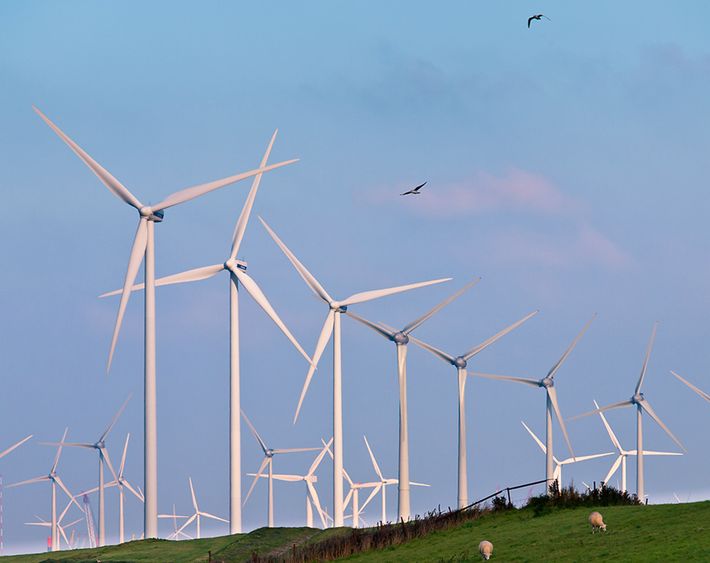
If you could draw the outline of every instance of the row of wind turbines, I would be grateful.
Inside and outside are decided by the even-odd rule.
[[[239,292],[242,287],[273,321],[309,366],[293,421],[298,419],[310,384],[327,345],[332,339],[333,405],[333,442],[318,448],[322,460],[327,450],[333,461],[333,526],[344,526],[346,501],[358,504],[357,490],[344,468],[342,400],[341,318],[344,314],[395,344],[399,387],[399,422],[398,519],[411,519],[409,443],[407,404],[407,348],[410,341],[456,369],[458,392],[458,482],[457,505],[463,507],[469,503],[466,437],[465,388],[469,376],[513,382],[544,389],[546,398],[546,434],[544,446],[547,480],[560,474],[563,463],[556,460],[553,450],[552,420],[556,417],[573,460],[577,462],[560,408],[555,387],[555,376],[594,319],[588,321],[560,358],[542,379],[531,379],[514,376],[469,372],[468,364],[475,356],[534,316],[535,310],[459,355],[446,352],[415,337],[412,333],[425,322],[476,284],[478,280],[472,281],[419,317],[400,329],[366,319],[350,310],[353,306],[392,295],[449,281],[445,278],[356,293],[344,299],[334,299],[265,221],[260,217],[261,223],[309,288],[327,306],[327,313],[312,356],[308,355],[281,319],[256,282],[247,272],[247,262],[237,259],[263,173],[294,163],[296,159],[268,164],[276,133],[271,138],[258,168],[178,191],[155,205],[145,205],[36,107],[37,113],[114,195],[138,211],[139,219],[122,288],[101,296],[121,295],[107,363],[110,371],[127,305],[133,291],[145,291],[144,372],[144,490],[125,487],[144,502],[144,537],[158,537],[157,481],[156,377],[155,326],[155,287],[205,280],[223,271],[228,272],[230,333],[229,371],[230,391],[229,428],[229,524],[231,533],[242,532],[241,449],[239,344]],[[156,279],[154,225],[163,221],[165,210],[249,177],[253,178],[251,188],[234,230],[228,256],[224,263],[201,267]],[[656,331],[654,327],[638,383],[631,399],[596,409],[582,416],[628,406],[637,407],[637,493],[641,499],[644,495],[643,470],[643,447],[642,413],[650,415],[678,445],[682,445],[655,413],[641,391]],[[63,445],[94,449],[99,454],[99,520],[103,523],[104,465],[108,467],[115,480],[119,482],[105,448],[105,438],[125,406],[124,404],[107,431],[94,443],[65,443],[65,435],[58,444],[57,458],[47,480],[64,489],[59,479],[53,476]],[[255,475],[249,494],[267,469],[270,487],[273,479],[272,460],[278,450],[271,450],[258,438],[266,458]],[[313,505],[313,472],[298,478],[304,481],[309,492],[309,503]],[[624,475],[628,452],[615,443]],[[136,283],[139,267],[144,261],[144,283]],[[352,485],[348,496],[343,495],[346,480]],[[100,522],[99,537],[104,538],[105,532]],[[352,516],[354,525],[359,511],[354,509]],[[199,522],[199,512],[195,504],[195,519]],[[273,524],[273,510],[271,506],[269,522]],[[697,392],[701,391],[676,375]],[[253,435],[258,436],[252,425],[248,423]],[[381,485],[384,505],[385,487]],[[295,480],[296,475],[281,480]],[[53,539],[57,528],[53,525]]]

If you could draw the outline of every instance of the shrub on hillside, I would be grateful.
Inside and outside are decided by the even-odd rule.
[[[578,491],[573,485],[559,489],[555,480],[549,489],[549,494],[532,497],[528,500],[526,507],[532,508],[536,516],[546,514],[554,508],[574,508],[582,506],[592,507],[618,505],[637,505],[641,504],[637,497],[625,491],[621,491],[613,487],[608,487],[603,484],[600,488],[589,489],[583,492]]]

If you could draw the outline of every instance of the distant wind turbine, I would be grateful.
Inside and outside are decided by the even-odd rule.
[[[683,451],[687,450],[657,415],[641,391],[655,339],[658,323],[655,323],[648,344],[640,376],[636,385],[633,395],[630,399],[609,405],[571,418],[570,420],[576,419],[608,410],[631,406],[635,406],[637,411],[637,483],[637,497],[642,503],[645,499],[644,482],[644,467],[643,430],[643,411],[647,413]]]
[[[274,240],[315,295],[327,304],[328,312],[316,345],[312,360],[313,362],[306,376],[294,418],[294,422],[297,420],[301,407],[317,365],[331,336],[333,337],[333,436],[334,440],[333,451],[334,455],[333,470],[334,503],[333,512],[334,525],[342,528],[344,519],[343,500],[343,454],[342,413],[341,331],[340,326],[341,316],[350,306],[410,290],[451,280],[451,278],[440,279],[377,290],[366,291],[354,294],[341,301],[333,299],[316,279],[286,246],[271,228],[260,218],[263,225]]]
[[[193,507],[195,512],[188,519],[176,532],[176,537],[183,533],[184,529],[194,521],[196,521],[196,539],[201,539],[201,519],[202,517],[211,519],[229,524],[229,521],[225,519],[203,511],[199,508],[191,477],[188,478]]]
[[[624,450],[621,445],[616,435],[613,431],[603,412],[599,412],[599,415],[611,440],[619,455],[612,465],[603,482],[607,485],[621,465],[621,491],[627,492],[627,457],[637,455],[637,450]],[[664,452],[644,450],[643,456],[678,456],[684,454],[676,452]],[[594,400],[594,406],[599,409],[598,403]]]
[[[543,389],[546,393],[546,477],[548,488],[553,476],[553,435],[552,424],[554,411],[570,453],[574,459],[574,453],[560,409],[555,386],[555,376],[589,327],[596,316],[596,313],[584,326],[563,354],[542,379],[533,379],[503,375],[496,375],[476,372],[473,375],[496,380],[509,381]]]
[[[92,171],[113,194],[138,212],[139,220],[130,255],[111,343],[106,371],[110,369],[123,318],[140,265],[145,258],[144,273],[146,290],[145,294],[144,367],[145,404],[144,421],[144,478],[145,494],[144,517],[144,534],[146,538],[154,538],[158,536],[157,509],[157,425],[156,404],[155,261],[154,225],[163,221],[165,209],[181,204],[233,183],[297,161],[286,161],[184,189],[174,193],[155,205],[145,205],[118,180],[99,164],[40,111],[34,107],[35,111]]]

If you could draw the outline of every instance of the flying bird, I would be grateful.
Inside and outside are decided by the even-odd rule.
[[[527,26],[530,28],[532,20],[541,20],[543,17],[551,21],[549,17],[548,17],[543,14],[538,14],[532,16],[528,18]]]
[[[420,195],[420,189],[425,186],[427,182],[425,182],[412,189],[401,194],[400,193],[401,196],[408,195]]]

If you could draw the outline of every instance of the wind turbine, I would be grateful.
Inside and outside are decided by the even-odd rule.
[[[552,480],[557,481],[559,491],[562,487],[562,470],[563,466],[590,460],[613,455],[612,451],[606,453],[594,454],[567,458],[563,460],[559,460],[553,456],[553,461],[555,465],[552,475]],[[545,455],[547,453],[546,446],[542,442],[525,423],[526,422],[521,421],[522,424],[527,431],[538,445]]]
[[[260,183],[262,175],[258,173],[254,178],[251,188],[234,230],[229,257],[224,263],[197,268],[157,279],[154,285],[161,286],[191,282],[209,279],[221,272],[229,273],[230,303],[230,430],[229,434],[230,458],[230,534],[241,533],[241,452],[240,403],[239,283],[273,321],[310,364],[311,360],[281,319],[253,278],[246,273],[247,263],[237,257]],[[274,133],[260,164],[262,169],[266,166],[277,132]],[[121,294],[121,289],[101,295],[103,297]],[[144,284],[133,285],[132,290],[143,290]]]
[[[697,394],[704,399],[710,403],[710,395],[688,381],[675,372],[676,371],[671,370],[671,374],[673,374],[676,378],[687,386]]]
[[[521,325],[536,314],[536,310],[491,337],[463,354],[458,356],[447,353],[410,335],[409,336],[410,341],[433,354],[440,359],[456,368],[458,377],[458,488],[457,496],[458,508],[465,508],[468,504],[467,453],[465,399],[465,387],[468,374],[467,369],[468,362],[475,356],[492,344]]]
[[[173,532],[166,538],[169,540],[180,540],[181,536],[187,539],[193,539],[192,537],[178,529],[177,522],[178,519],[186,519],[190,517],[186,516],[178,515],[176,513],[175,504],[173,504],[173,510],[172,514],[159,514],[157,518],[162,519],[164,518],[173,520]]]
[[[197,530],[196,539],[201,539],[201,522],[200,518],[203,517],[223,522],[229,524],[229,521],[206,512],[202,511],[199,509],[191,477],[189,477],[189,483],[192,501],[195,512],[188,519],[177,531],[176,536],[183,533],[184,529],[196,519],[196,526]]]
[[[361,303],[413,289],[451,280],[451,277],[384,289],[367,291],[354,294],[341,301],[334,300],[316,279],[286,246],[261,217],[261,222],[275,242],[279,246],[302,278],[314,293],[328,305],[328,312],[317,342],[311,365],[304,383],[294,418],[294,424],[298,417],[304,398],[317,365],[332,334],[333,337],[333,429],[334,447],[333,479],[334,495],[333,518],[335,527],[343,527],[343,439],[342,432],[341,335],[340,330],[341,314],[346,312],[350,305]]]
[[[574,459],[574,453],[560,409],[555,386],[555,376],[595,318],[595,313],[591,319],[587,322],[557,362],[550,368],[545,377],[540,380],[502,375],[496,375],[476,372],[473,375],[496,380],[510,381],[544,389],[546,394],[546,476],[548,488],[553,476],[553,435],[552,424],[554,411],[570,453]]]
[[[637,449],[637,497],[642,503],[645,499],[644,490],[644,469],[643,430],[643,412],[645,411],[668,435],[683,451],[686,451],[683,445],[672,433],[657,415],[644,395],[641,390],[647,369],[656,334],[658,323],[655,323],[648,344],[640,376],[635,388],[634,394],[630,399],[615,403],[571,418],[576,419],[609,410],[619,408],[631,406],[635,406],[637,411]]]
[[[603,412],[599,412],[599,415],[611,440],[619,455],[611,467],[603,481],[607,485],[621,465],[621,476],[622,474],[621,489],[624,493],[627,491],[626,477],[627,473],[627,457],[637,455],[637,450],[624,450],[621,445],[618,439],[607,420]],[[683,454],[676,452],[663,452],[646,450],[642,453],[646,456],[648,455],[657,456],[678,456]],[[599,409],[598,403],[594,400],[595,408]]]
[[[375,323],[349,311],[346,314],[368,327],[388,340],[394,343],[396,347],[399,390],[399,457],[398,480],[398,520],[408,521],[411,516],[410,501],[408,419],[407,396],[407,345],[409,341],[409,334],[425,322],[443,308],[479,282],[481,278],[477,278],[440,303],[420,317],[406,325],[400,330],[389,329],[380,323]]]
[[[68,496],[70,504],[74,503],[83,513],[82,509],[61,479],[57,472],[57,468],[62,451],[63,446],[60,444],[65,441],[68,430],[66,427],[61,442],[57,449],[53,464],[48,474],[12,484],[6,487],[11,488],[33,483],[49,481],[51,484],[51,518],[50,523],[52,551],[59,551],[56,500],[57,495],[56,487],[59,486],[62,491]]]
[[[71,500],[57,521],[57,529],[62,538],[64,539],[67,549],[72,549],[72,543],[66,534],[65,530],[75,525],[83,520],[82,517],[64,525],[61,524],[62,520],[72,503]],[[25,525],[51,528],[51,522],[47,521],[35,514],[36,522],[26,522]],[[61,545],[59,545],[57,550],[61,550]]]
[[[98,525],[99,529],[98,538],[98,547],[103,547],[105,544],[105,489],[104,464],[107,465],[116,482],[118,478],[112,465],[105,443],[106,439],[125,409],[131,397],[130,394],[116,413],[111,421],[104,431],[99,437],[96,442],[90,443],[79,443],[81,442],[63,443],[62,445],[70,447],[76,447],[95,450],[98,454],[99,458],[99,472],[98,491],[99,495],[98,518]],[[52,442],[47,445],[57,445]]]
[[[32,434],[26,437],[18,442],[9,447],[0,453],[0,459],[1,459],[26,442],[31,439],[33,436]]]
[[[106,370],[110,369],[125,310],[141,263],[145,257],[144,276],[147,289],[145,293],[144,368],[145,403],[144,470],[145,501],[144,510],[144,534],[146,538],[156,538],[158,533],[157,518],[157,446],[155,320],[155,259],[154,224],[163,221],[165,209],[186,202],[233,183],[294,162],[295,160],[282,162],[184,189],[174,193],[155,205],[145,205],[121,183],[64,133],[38,109],[33,109],[94,173],[113,194],[139,212],[139,222],[132,246],[115,325]]]
[[[125,465],[130,432],[126,437],[120,467],[115,479],[110,482],[105,484],[105,488],[117,486],[119,491],[119,543],[124,543],[125,536],[124,531],[124,498],[125,494],[124,487],[128,489],[140,502],[144,502],[144,498],[141,492],[132,486],[124,476]],[[91,494],[98,491],[100,487],[94,487],[75,496],[81,496],[84,494]]]
[[[366,444],[373,467],[379,479],[378,485],[374,488],[360,510],[361,512],[366,507],[379,491],[381,495],[381,523],[383,524],[387,523],[386,514],[386,486],[398,483],[398,479],[392,478],[385,478],[378,464],[366,437],[364,437],[365,444]],[[414,486],[429,487],[430,485],[411,481],[410,484]],[[355,509],[352,513],[355,514]]]
[[[264,458],[256,474],[249,474],[254,476],[251,486],[244,500],[245,505],[264,470],[268,467],[268,488],[267,517],[268,527],[274,527],[273,490],[273,459],[274,455],[292,453],[314,451],[318,451],[322,448],[299,448],[277,449],[269,448],[260,436],[246,414],[242,411],[242,415],[251,432],[261,448],[264,454]]]
[[[312,463],[305,475],[287,474],[281,474],[259,475],[251,473],[247,475],[254,477],[269,478],[277,481],[294,482],[303,482],[306,486],[306,526],[313,529],[313,507],[315,506],[324,529],[327,525],[325,518],[315,486],[318,479],[315,473],[323,458],[332,443],[332,437],[323,447]]]

